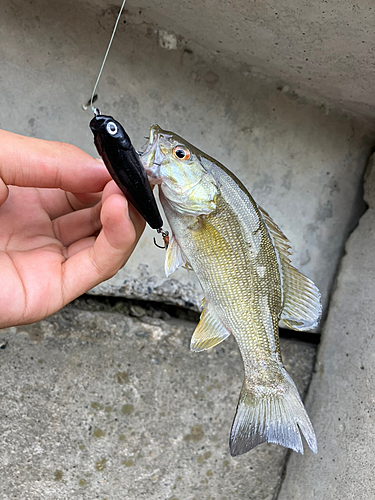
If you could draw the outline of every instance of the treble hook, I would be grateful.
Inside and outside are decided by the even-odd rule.
[[[159,235],[160,233],[162,237],[164,242],[164,246],[160,246],[156,241],[155,236],[154,239],[154,244],[159,248],[167,250],[168,249],[169,241],[169,232],[167,231],[165,231],[161,228],[160,228],[156,230]]]

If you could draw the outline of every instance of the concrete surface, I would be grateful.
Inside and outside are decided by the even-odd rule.
[[[131,10],[136,8],[143,23],[159,26],[175,35],[179,42],[189,45],[195,42],[217,56],[220,61],[235,62],[240,69],[270,76],[275,80],[290,82],[299,92],[315,93],[320,101],[327,99],[332,100],[335,107],[341,107],[372,116],[375,109],[375,98],[373,90],[373,82],[375,77],[374,54],[374,38],[375,6],[371,0],[362,0],[355,2],[347,0],[312,2],[308,0],[264,0],[260,2],[255,0],[238,0],[230,2],[222,0],[152,0],[127,0],[126,9]],[[107,0],[90,0],[90,4],[109,9]]]
[[[245,54],[249,46],[243,30],[252,32],[252,46],[258,38],[263,51],[270,48],[261,35],[275,28],[268,18],[275,16],[279,32],[291,37],[290,44],[300,42],[291,36],[297,32],[302,7],[309,13],[319,8],[306,5],[274,15],[270,1],[263,6],[250,2],[220,3],[213,9],[212,3],[169,2],[162,5],[158,1],[147,5],[129,0],[125,22],[121,24],[99,86],[97,104],[103,113],[112,114],[124,124],[136,146],[141,146],[151,124],[157,122],[164,128],[173,130],[221,161],[241,178],[259,204],[269,212],[291,241],[294,251],[293,263],[316,282],[321,290],[325,306],[347,236],[363,210],[360,194],[362,177],[369,149],[373,144],[373,122],[349,116],[301,96],[295,83],[266,78],[251,70],[252,58],[244,65],[236,55],[239,40]],[[119,7],[101,2],[0,0],[0,127],[28,135],[71,142],[95,155],[88,123],[92,115],[80,107],[89,99]],[[200,304],[201,292],[194,275],[180,269],[166,281],[163,269],[164,253],[152,244],[154,233],[149,229],[124,270],[108,283],[98,288],[95,292],[167,302],[195,308]],[[221,44],[224,56],[206,43],[213,30],[224,37]],[[314,61],[317,74],[326,73],[330,80],[337,70],[328,73]],[[272,61],[281,55],[272,41]],[[299,43],[287,51],[303,51],[304,46]],[[311,48],[311,37],[318,43],[313,30],[308,30]],[[353,90],[360,87],[351,78]],[[287,70],[284,57],[279,63]],[[255,17],[260,24],[254,29]],[[171,35],[171,19],[175,21]],[[238,39],[236,26],[242,34]]]
[[[123,306],[119,302],[109,309],[91,299],[87,302],[81,300],[38,324],[2,330],[0,334],[0,500],[9,500],[15,498],[25,500],[107,499],[188,500],[242,498],[249,500],[272,500],[279,487],[287,451],[276,445],[262,445],[251,452],[236,459],[231,458],[228,444],[230,428],[242,382],[242,361],[233,338],[209,352],[194,354],[189,351],[190,336],[196,324],[175,318],[163,319],[154,317],[159,312],[131,306],[133,317],[121,313]],[[300,391],[304,392],[310,379],[315,353],[315,346],[285,339],[281,344],[285,362]]]
[[[323,339],[319,349],[317,365],[309,391],[306,407],[314,424],[320,447],[318,457],[307,455],[300,460],[291,455],[286,475],[278,500],[329,500],[333,499],[348,500],[357,499],[370,500],[375,497],[374,462],[375,438],[375,400],[374,396],[375,374],[374,326],[375,322],[375,263],[374,259],[375,237],[375,173],[373,157],[366,175],[365,198],[369,206],[346,245],[346,254],[341,264],[336,289],[332,298],[328,317],[323,332]]]

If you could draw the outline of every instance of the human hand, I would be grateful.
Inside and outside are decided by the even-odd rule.
[[[72,300],[115,274],[129,258],[144,228],[144,220],[127,201],[110,177],[103,163],[72,145],[24,137],[0,130],[0,328],[34,322],[42,319],[55,312]]]

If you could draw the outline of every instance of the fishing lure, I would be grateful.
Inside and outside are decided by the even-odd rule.
[[[111,116],[101,115],[99,111],[95,109],[95,116],[90,122],[90,128],[94,136],[94,142],[98,152],[102,158],[110,174],[126,197],[138,211],[150,226],[163,234],[162,228],[163,222],[153,194],[144,168],[141,162],[139,155],[135,150],[128,135],[120,123]]]
[[[138,211],[150,226],[162,236],[164,243],[163,248],[167,248],[169,242],[168,231],[162,230],[163,222],[139,155],[135,150],[128,135],[120,123],[111,116],[101,115],[98,109],[92,106],[96,96],[95,92],[99,81],[112,43],[126,0],[123,0],[97,79],[94,86],[90,102],[95,117],[90,122],[90,128],[94,136],[94,143],[110,174],[127,199]],[[158,246],[154,238],[154,243]]]

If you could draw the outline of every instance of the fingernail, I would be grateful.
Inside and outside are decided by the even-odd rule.
[[[131,219],[130,215],[129,206],[128,200],[125,198],[126,203],[125,212],[126,217],[130,220]]]
[[[89,160],[88,158],[87,164],[90,165],[91,168],[95,168],[99,167],[103,168],[105,166],[104,163],[101,158],[90,158]]]

